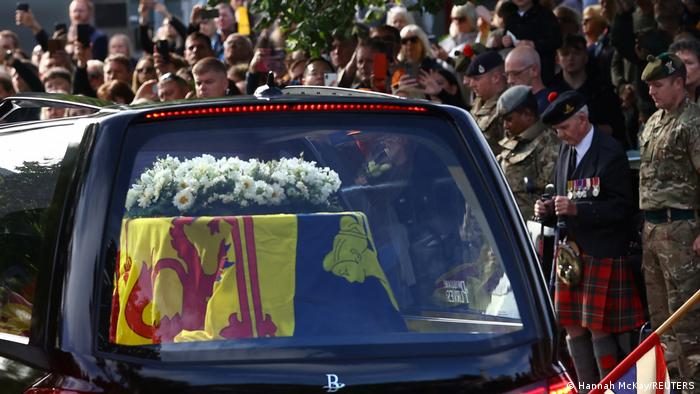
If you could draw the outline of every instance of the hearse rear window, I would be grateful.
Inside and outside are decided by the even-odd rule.
[[[102,326],[109,329],[109,344],[128,346],[168,345],[168,349],[191,349],[187,343],[222,341],[252,344],[314,344],[390,342],[451,335],[466,340],[506,335],[525,329],[517,300],[517,270],[505,263],[486,213],[492,203],[474,185],[480,185],[478,171],[464,158],[468,151],[452,126],[440,118],[425,115],[371,116],[278,114],[154,122],[135,125],[128,131],[123,164],[113,202],[119,217],[118,257],[107,263],[113,278],[108,294],[110,312]]]

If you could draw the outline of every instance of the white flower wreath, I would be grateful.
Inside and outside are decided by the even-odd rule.
[[[151,168],[146,169],[128,191],[125,204],[128,216],[141,216],[194,213],[218,204],[241,207],[258,206],[273,206],[299,204],[310,204],[316,206],[328,206],[332,196],[342,184],[336,172],[326,167],[320,167],[313,161],[306,161],[301,158],[285,158],[267,162],[254,159],[242,160],[237,157],[224,157],[217,160],[211,155],[205,154],[198,157],[182,160],[169,156],[157,159]]]

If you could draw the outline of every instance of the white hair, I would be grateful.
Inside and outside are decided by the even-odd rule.
[[[404,38],[410,34],[418,38],[421,43],[423,50],[423,52],[421,60],[425,58],[434,58],[435,56],[431,48],[430,43],[426,34],[420,26],[413,24],[409,24],[403,28],[400,33],[401,38]],[[399,61],[406,61],[405,57],[403,54],[403,50],[397,56]]]
[[[399,15],[403,16],[405,21],[407,25],[414,24],[415,22],[412,16],[405,7],[401,6],[394,6],[388,10],[386,18],[387,23],[394,17]]]
[[[577,111],[577,114],[584,114],[587,118],[589,114],[589,110],[587,105],[585,105]]]

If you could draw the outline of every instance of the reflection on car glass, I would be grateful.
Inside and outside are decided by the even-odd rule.
[[[202,136],[196,145],[182,135],[166,140],[171,150],[142,150],[135,158],[125,208],[112,309],[111,341],[126,345],[228,339],[248,339],[272,337],[360,338],[364,335],[386,333],[494,333],[522,328],[504,267],[494,252],[477,200],[458,187],[443,158],[448,149],[436,153],[439,144],[405,134],[358,131],[319,132],[310,137],[296,135],[252,144],[229,137],[222,144]],[[499,323],[498,317],[515,319],[511,326]],[[305,153],[288,157],[302,145]],[[159,146],[158,138],[148,142],[149,147]]]

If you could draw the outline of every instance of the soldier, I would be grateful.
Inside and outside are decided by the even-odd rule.
[[[544,186],[553,179],[553,173],[558,151],[559,143],[553,131],[542,123],[539,118],[537,101],[529,86],[521,85],[515,85],[504,92],[498,100],[497,105],[497,112],[503,121],[507,136],[498,143],[503,149],[497,157],[515,197],[524,220],[530,219],[533,214],[533,203],[544,191]]]
[[[614,138],[591,124],[585,97],[576,91],[567,91],[554,100],[542,115],[543,122],[553,127],[562,141],[555,171],[556,197],[548,201],[536,200],[535,213],[545,220],[553,220],[553,213],[558,216],[558,227],[567,229],[560,232],[560,239],[567,238],[557,249],[557,277],[554,299],[555,309],[560,323],[567,332],[567,342],[580,384],[589,385],[599,382],[624,356],[619,349],[615,334],[639,328],[645,321],[642,303],[634,281],[634,274],[626,259],[629,249],[634,200],[627,157],[622,147]]]
[[[498,143],[504,136],[502,125],[497,119],[496,107],[497,101],[501,93],[507,88],[507,84],[504,72],[504,63],[503,58],[496,52],[490,51],[478,55],[470,63],[465,76],[468,78],[469,86],[474,92],[477,98],[474,102],[471,112],[484,135],[494,155],[500,154],[501,149]]]
[[[686,71],[684,64],[676,54],[663,53],[656,57],[650,57],[641,77],[649,85],[649,93],[659,110],[650,117],[640,137],[640,207],[643,211],[645,220],[643,235],[643,264],[652,326],[656,328],[674,312],[700,288],[700,223],[697,218],[700,207],[700,109],[687,98],[685,87]],[[700,391],[700,310],[696,307],[671,327],[678,343],[678,357],[681,382],[694,382],[694,393]]]

